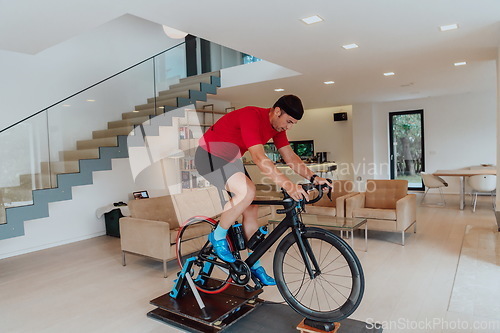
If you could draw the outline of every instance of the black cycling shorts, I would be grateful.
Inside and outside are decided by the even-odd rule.
[[[232,162],[227,161],[208,152],[201,147],[198,147],[195,154],[195,165],[199,174],[202,176],[221,191],[225,191],[226,190],[225,186],[229,178],[236,173],[241,172],[245,174],[249,179],[250,177],[240,158]]]

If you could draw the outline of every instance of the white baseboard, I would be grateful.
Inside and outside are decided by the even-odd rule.
[[[23,249],[19,251],[4,253],[0,254],[0,260],[3,259],[12,257],[25,254],[34,252],[50,248],[59,246],[76,242],[96,237],[101,236],[106,234],[105,231],[100,232],[75,238],[63,240],[58,242],[46,244],[30,248]]]

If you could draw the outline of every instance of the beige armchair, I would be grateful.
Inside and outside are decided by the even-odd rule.
[[[408,181],[404,180],[367,180],[367,191],[356,195],[346,199],[346,217],[367,218],[368,229],[397,232],[401,232],[402,238],[403,247],[405,243],[405,233],[412,225],[416,233],[416,194],[407,194]]]
[[[346,199],[355,195],[359,192],[353,192],[353,182],[349,180],[334,180],[333,183],[332,197],[332,201],[330,201],[326,194],[322,198],[319,202],[306,206],[306,214],[323,215],[345,217],[345,203]]]

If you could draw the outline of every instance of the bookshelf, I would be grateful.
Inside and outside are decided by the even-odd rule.
[[[184,153],[184,157],[181,159],[180,166],[182,191],[191,189],[209,186],[209,183],[202,177],[198,173],[194,164],[194,155],[199,143],[199,140],[204,133],[219,119],[230,111],[234,110],[233,108],[229,108],[224,111],[217,111],[213,109],[213,104],[210,104],[202,106],[204,107],[186,111],[185,121],[179,123],[179,147]]]

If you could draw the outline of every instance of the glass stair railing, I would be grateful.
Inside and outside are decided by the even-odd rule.
[[[216,94],[220,81],[218,70],[248,62],[251,57],[255,62],[260,59],[211,43],[218,56],[212,56],[210,69],[216,72],[186,77],[186,43],[181,43],[93,85],[7,128],[0,131],[0,148],[4,157],[0,162],[0,240],[24,235],[24,221],[48,216],[48,202],[71,199],[71,187],[79,185],[92,184],[92,171],[111,169],[111,158],[128,158],[127,137],[137,125],[143,124],[155,116],[179,107],[194,104],[198,101],[206,101],[207,94]]]

